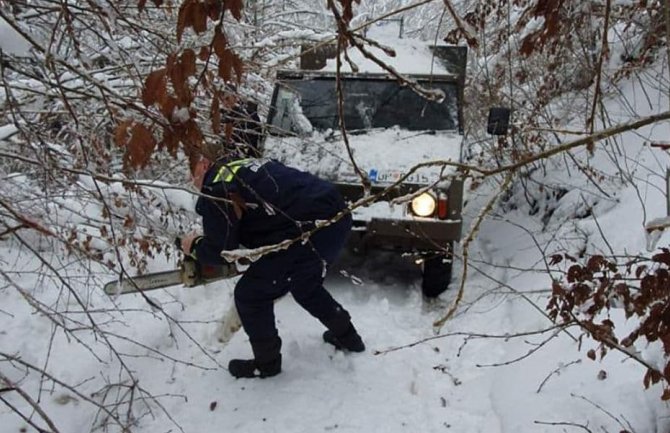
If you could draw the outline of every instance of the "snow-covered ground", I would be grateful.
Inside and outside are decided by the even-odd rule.
[[[284,367],[281,376],[263,380],[235,380],[223,368],[232,357],[251,356],[247,338],[241,331],[225,347],[216,342],[216,322],[230,306],[233,281],[192,289],[178,287],[152,292],[149,296],[190,333],[189,338],[136,294],[118,298],[119,314],[98,287],[80,288],[94,317],[140,381],[138,385],[155,396],[165,412],[151,402],[151,413],[138,420],[137,431],[156,432],[176,431],[175,422],[186,432],[219,431],[274,432],[352,431],[397,432],[463,432],[572,431],[576,428],[537,423],[579,423],[596,431],[667,432],[668,422],[658,389],[642,390],[642,368],[614,353],[597,363],[584,356],[590,345],[585,339],[581,352],[569,334],[551,331],[520,337],[503,336],[548,329],[552,324],[536,307],[544,306],[549,285],[545,274],[514,270],[541,266],[537,246],[527,233],[539,233],[542,227],[527,217],[522,227],[502,219],[487,221],[475,246],[472,265],[484,272],[471,274],[461,311],[436,335],[431,326],[454,296],[453,289],[436,302],[427,304],[420,295],[417,269],[385,254],[365,259],[346,257],[325,284],[350,311],[369,349],[364,354],[340,354],[321,341],[322,327],[290,298],[282,299],[275,308],[283,343]],[[0,290],[0,347],[70,384],[81,383],[78,391],[87,396],[122,375],[114,355],[87,330],[75,333],[84,345],[53,331],[49,321],[27,304],[13,287]],[[62,432],[87,431],[94,424],[97,409],[72,392],[45,382],[41,394],[41,405]],[[30,275],[13,247],[2,243],[3,267],[9,265],[25,286]],[[6,407],[0,407],[2,432],[17,432],[27,425]],[[57,298],[58,284],[36,281],[34,291],[48,305]],[[18,382],[24,376],[21,367],[3,363],[1,371]],[[32,375],[21,382],[25,390],[38,395],[39,375]],[[7,399],[30,413],[27,405],[7,392]],[[78,307],[71,296],[65,296],[74,312]],[[125,391],[111,388],[114,399]],[[612,215],[620,221],[625,215]],[[135,416],[143,414],[140,405]]]

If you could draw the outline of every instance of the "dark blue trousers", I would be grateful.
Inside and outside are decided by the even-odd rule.
[[[349,325],[349,315],[323,286],[326,266],[335,260],[343,248],[351,228],[351,216],[347,215],[336,223],[317,231],[307,243],[297,242],[287,249],[265,255],[251,265],[237,283],[234,294],[236,304],[243,327],[252,342],[278,337],[278,332],[275,325],[274,300],[290,292],[297,303],[328,328]]]

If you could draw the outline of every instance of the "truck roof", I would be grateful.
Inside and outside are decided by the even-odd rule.
[[[383,41],[384,45],[393,48],[394,56],[379,48],[368,46],[365,49],[397,72],[404,75],[443,76],[453,76],[463,79],[465,74],[467,53],[467,47],[446,45],[432,45],[420,40],[397,38],[388,38]],[[337,69],[336,60],[337,48],[335,44],[314,47],[303,45],[300,64],[300,70],[318,71],[319,74],[328,73],[335,73]],[[360,50],[354,47],[349,47],[346,54],[357,67],[360,74],[382,74],[389,75],[387,71],[371,59],[367,58]],[[340,72],[353,73],[352,68],[343,55]]]

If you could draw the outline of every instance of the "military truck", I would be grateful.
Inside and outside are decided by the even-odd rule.
[[[435,297],[447,289],[451,278],[453,246],[461,238],[462,224],[463,180],[459,178],[455,167],[442,164],[420,168],[401,182],[396,183],[417,164],[432,161],[461,162],[463,147],[463,90],[467,48],[455,46],[431,46],[419,41],[399,38],[388,43],[395,51],[396,57],[390,57],[382,50],[369,50],[401,74],[424,88],[441,91],[439,100],[426,99],[373,61],[351,48],[347,54],[351,62],[343,60],[338,76],[334,58],[337,48],[332,46],[304,50],[299,70],[283,70],[278,72],[267,123],[268,133],[262,145],[263,154],[334,182],[350,204],[364,197],[375,196],[373,203],[353,209],[353,242],[364,249],[383,248],[401,252],[422,266],[422,291],[426,296]],[[343,98],[342,114],[347,134],[347,147],[340,126],[340,108],[338,104],[338,84]]]

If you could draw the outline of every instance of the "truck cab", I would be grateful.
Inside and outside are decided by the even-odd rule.
[[[300,69],[278,71],[267,123],[268,130],[262,148],[264,156],[276,159],[286,164],[312,173],[336,184],[349,204],[360,204],[365,197],[364,205],[352,209],[353,224],[352,241],[368,251],[374,248],[390,249],[411,257],[423,267],[422,291],[427,297],[435,297],[447,289],[451,276],[451,263],[454,243],[461,238],[462,224],[463,180],[459,176],[455,165],[461,162],[463,147],[463,88],[467,48],[454,46],[431,46],[419,41],[398,39],[388,44],[395,50],[396,57],[391,57],[383,50],[376,50],[375,54],[405,78],[440,95],[436,100],[427,99],[362,54],[351,48],[348,53],[351,63],[343,60],[338,74],[333,57],[337,49],[304,49]],[[341,114],[346,131],[346,141],[340,126]],[[417,164],[441,161],[416,169]],[[344,102],[341,108],[338,101],[340,93]]]

